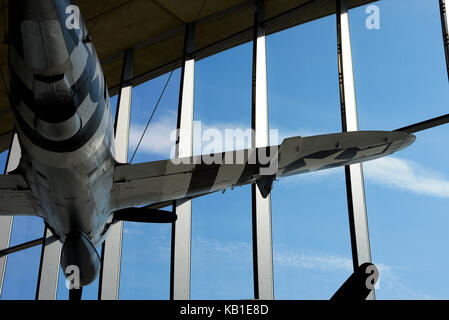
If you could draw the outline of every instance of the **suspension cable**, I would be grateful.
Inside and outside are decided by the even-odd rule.
[[[141,143],[145,134],[154,115],[157,109],[162,98],[170,80],[174,71],[174,69],[172,69],[167,80],[166,81],[162,91],[156,104],[149,119],[141,136],[137,145],[131,158],[130,162],[131,164]]]

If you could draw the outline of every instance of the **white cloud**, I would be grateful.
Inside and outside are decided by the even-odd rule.
[[[440,173],[427,169],[412,161],[394,157],[386,157],[364,163],[364,172],[365,176],[369,182],[378,184],[385,187],[398,189],[424,195],[449,198],[449,180]]]
[[[196,236],[191,240],[195,250],[203,255],[208,257],[217,256],[221,258],[225,257],[230,258],[250,258],[252,253],[252,247],[249,242],[231,241],[225,241],[214,239],[208,239]]]
[[[413,161],[390,156],[363,163],[364,176],[366,183],[376,184],[383,187],[409,192],[420,195],[444,198],[449,198],[449,179],[439,172],[427,168]],[[335,179],[339,175],[342,180],[344,176],[341,168],[335,168],[322,170],[300,175],[289,176],[285,178],[281,178],[285,185],[293,186],[298,183],[312,182],[323,183],[321,180],[327,178]]]
[[[349,276],[353,271],[352,258],[316,251],[306,252],[299,248],[291,248],[281,247],[274,250],[275,273],[278,267],[291,268],[300,275],[303,269],[323,273],[345,273]],[[198,236],[194,236],[192,240],[192,250],[195,257],[192,268],[202,268],[205,260],[209,262],[208,268],[212,268],[215,262],[221,264],[230,262],[248,266],[252,264],[252,247],[249,241],[222,240]],[[142,263],[148,263],[149,258],[166,262],[170,255],[170,234],[166,228],[159,226],[151,232],[143,231],[137,223],[127,223],[125,229],[126,237],[133,236],[136,241],[148,243],[148,246],[143,246],[135,257]],[[416,291],[406,284],[401,276],[404,270],[409,270],[413,266],[391,266],[375,262],[380,274],[377,290],[378,298],[386,297],[390,299],[429,299],[433,297]]]
[[[124,234],[132,236],[136,236],[143,235],[144,233],[143,231],[136,228],[131,228],[127,227],[129,228],[124,228],[123,231]]]
[[[353,271],[352,259],[345,257],[320,252],[304,253],[297,253],[298,249],[295,253],[290,250],[279,251],[274,253],[274,260],[277,266],[298,269],[294,271],[299,273],[303,270],[309,270],[325,272],[345,272],[349,276]],[[374,262],[379,271],[379,279],[375,286],[377,298],[398,299],[434,299],[436,298],[417,291],[406,284],[401,276],[404,269],[411,269],[411,266],[391,266],[380,263]]]
[[[334,270],[340,270],[348,272],[352,272],[352,260],[347,258],[326,254],[320,254],[316,255],[292,253],[287,251],[283,251],[275,253],[274,258],[275,262],[280,266],[304,269],[323,270],[329,271]]]
[[[139,147],[138,152],[150,153],[168,157],[169,158],[171,149],[175,143],[169,139],[171,134],[176,125],[176,117],[174,120],[172,116],[165,116],[158,121],[150,124]],[[132,125],[130,129],[129,140],[131,150],[135,149],[145,128],[145,125]]]

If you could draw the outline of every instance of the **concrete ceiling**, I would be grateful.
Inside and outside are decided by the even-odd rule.
[[[196,21],[196,58],[200,59],[251,40],[254,11],[254,4],[252,0],[206,0],[203,7],[203,0],[78,0],[77,3],[90,31],[112,95],[116,92],[119,84],[123,54],[126,48],[135,48],[134,75],[133,84],[136,85],[162,74],[180,65],[186,24]],[[335,0],[265,0],[266,8],[266,18],[265,23],[268,34],[335,13]],[[0,78],[0,152],[8,148],[14,123],[7,96],[8,86],[7,44],[0,44],[0,66],[4,80]],[[350,8],[373,2],[373,0],[349,0]],[[0,42],[4,37],[4,25],[0,22]],[[0,7],[0,19],[3,20],[3,12],[7,13],[7,7]]]

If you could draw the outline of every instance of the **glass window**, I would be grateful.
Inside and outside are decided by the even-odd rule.
[[[251,186],[245,186],[205,196],[193,200],[192,211],[191,293],[191,299],[253,299],[251,220]],[[252,61],[252,43],[248,43],[198,61],[195,66],[195,102],[194,111],[195,127],[194,154],[205,154],[249,147],[245,139],[232,145],[231,140],[226,143],[226,129],[230,132],[239,129],[244,132],[251,127],[251,83]],[[211,150],[214,142],[218,142]]]
[[[7,150],[0,153],[0,169],[2,170],[2,174],[5,169],[8,155],[9,151],[10,150]]]
[[[351,10],[349,14],[351,31],[353,64],[359,113],[359,124],[366,130],[393,130],[447,113],[448,81],[447,77],[438,0],[413,0],[409,1],[399,0],[387,1],[383,0],[371,5],[378,8],[379,18],[379,29],[368,29],[365,22],[371,15],[368,5]]]
[[[275,299],[329,299],[352,273],[352,263],[349,232],[348,213],[345,190],[344,168],[337,168],[317,172],[282,178],[274,183],[272,193],[272,222],[273,234]],[[336,21],[334,15],[294,27],[267,37],[268,93],[270,130],[278,129],[279,145],[283,138],[294,136],[310,136],[320,134],[341,132],[340,99],[339,95],[336,29]],[[277,143],[271,139],[270,144]]]
[[[449,260],[446,245],[449,241],[447,208],[449,204],[449,175],[447,169],[449,154],[446,145],[449,130],[448,125],[416,133],[416,142],[406,149],[394,155],[364,164],[365,183],[373,262],[380,268],[379,289],[375,291],[377,299],[447,299],[449,280],[445,275]],[[375,12],[364,6],[349,11],[360,130],[392,130],[448,113],[449,90],[443,44],[438,0],[420,1],[383,0],[374,3],[374,10],[379,13],[379,28],[367,29],[365,20]]]
[[[35,299],[38,272],[40,260],[41,246],[38,246],[8,255],[7,260],[1,299],[12,299],[16,300]],[[10,243],[10,247],[26,242],[40,238],[43,236],[44,225],[41,218],[28,216],[15,216],[13,222]],[[0,154],[0,167],[4,170],[9,150]]]
[[[170,279],[170,252],[171,224],[159,224],[124,222],[120,286],[119,299],[169,299]],[[175,69],[171,77],[164,94],[138,149],[132,163],[137,163],[169,159],[174,142],[171,138],[172,132],[176,130],[180,79],[180,69]],[[133,88],[129,147],[128,160],[132,158],[143,132],[170,74],[166,74]]]
[[[1,299],[4,300],[35,300],[41,252],[41,246],[37,246],[25,250],[8,255],[5,275]]]

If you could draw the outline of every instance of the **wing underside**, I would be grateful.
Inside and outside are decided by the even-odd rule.
[[[24,178],[18,174],[0,175],[0,215],[36,215],[34,197],[33,197],[28,185]]]
[[[274,179],[279,177],[348,165],[385,156],[403,148],[412,143],[416,138],[411,134],[400,132],[378,131],[358,131],[301,138],[297,137],[285,139],[281,145],[267,148],[249,149],[184,158],[151,162],[129,165],[119,165],[115,168],[114,177],[114,185],[112,197],[115,209],[121,209],[136,206],[160,203],[167,203],[172,200],[188,198],[256,182],[262,192],[263,183],[258,183],[266,180],[271,190],[271,184]]]

